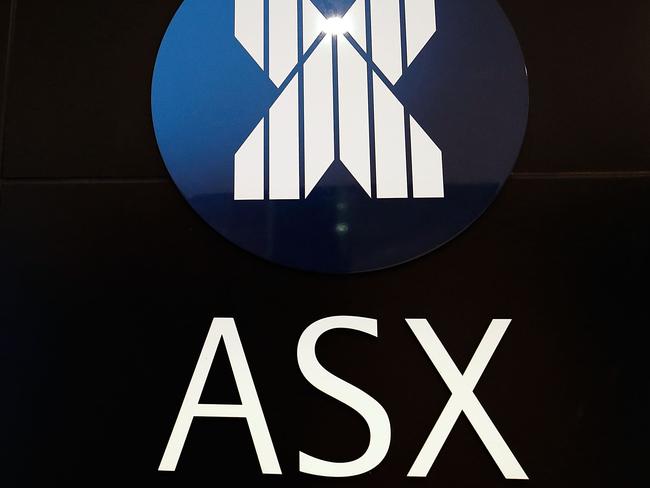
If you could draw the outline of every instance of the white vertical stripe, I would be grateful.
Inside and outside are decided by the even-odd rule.
[[[410,118],[412,158],[413,192],[414,198],[444,198],[444,190],[442,156],[442,152],[421,127],[411,116]]]
[[[371,195],[371,185],[369,135],[368,84],[366,63],[344,37],[339,37],[338,48],[339,102],[340,138],[340,156],[343,163],[363,188],[370,197]]]
[[[405,0],[406,25],[407,45],[407,63],[410,65],[436,31],[436,23],[435,0]]]
[[[261,121],[236,153],[235,160],[234,196],[235,200],[264,200],[264,119]]]
[[[408,198],[408,193],[406,163],[406,153],[404,115],[404,108],[379,78],[374,73],[374,93],[376,172],[377,198]]]
[[[269,50],[270,78],[278,88],[284,81],[295,66],[298,60],[297,43],[297,28],[298,24],[297,9],[297,0],[269,0]]]
[[[264,69],[264,0],[235,0],[235,36],[246,50],[262,69]]]
[[[399,0],[376,0],[371,2],[372,43],[373,59],[375,63],[389,80],[394,84],[402,75],[401,37]]]
[[[305,97],[304,103],[305,147],[305,191],[308,196],[334,160],[334,129],[333,96],[332,41],[331,36],[326,36],[315,50],[306,63],[304,77],[305,85],[304,89]]]
[[[325,24],[325,19],[319,10],[314,5],[311,0],[303,0],[303,52],[306,52],[321,33]]]
[[[270,139],[269,144],[270,200],[291,200],[300,198],[299,165],[299,155],[298,78],[295,76],[271,108],[269,118],[270,128],[269,135]]]
[[[349,33],[365,52],[366,48],[366,21],[365,0],[357,0],[344,16],[344,24],[347,28]]]

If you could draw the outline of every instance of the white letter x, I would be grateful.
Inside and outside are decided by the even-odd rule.
[[[426,477],[443,445],[461,413],[464,412],[506,479],[528,480],[527,476],[477,398],[473,391],[509,325],[511,320],[493,320],[464,374],[462,375],[428,322],[422,319],[406,319],[409,325],[431,361],[452,393],[451,397],[423,447],[408,475],[410,477]]]

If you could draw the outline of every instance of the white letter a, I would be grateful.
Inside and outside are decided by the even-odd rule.
[[[177,464],[194,417],[210,417],[243,418],[247,420],[263,474],[282,474],[271,438],[237,330],[234,320],[230,318],[215,318],[212,323],[178,416],[159,467],[159,471],[175,471]],[[199,404],[200,398],[213,362],[217,348],[222,338],[225,346],[242,404],[235,405]]]

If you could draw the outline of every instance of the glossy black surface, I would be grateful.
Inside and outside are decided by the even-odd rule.
[[[156,45],[177,2],[146,0],[128,2],[19,0],[13,46],[0,210],[0,487],[76,486],[308,486],[583,487],[644,486],[648,428],[647,368],[650,178],[635,171],[648,169],[647,106],[647,2],[502,1],[521,40],[531,73],[531,124],[518,170],[487,214],[458,239],[433,254],[393,270],[350,277],[334,277],[293,271],[264,262],[227,243],[202,222],[167,179],[148,128],[146,87],[132,85],[151,69]],[[262,477],[243,421],[202,421],[192,430],[177,474],[160,474],[156,470],[213,315],[236,317],[285,477]],[[505,482],[466,419],[460,418],[427,480],[405,480],[405,475],[449,393],[402,321],[405,316],[428,316],[458,366],[466,365],[492,317],[508,316],[514,320],[477,387],[477,395],[530,476],[530,482]],[[356,457],[368,438],[363,423],[352,411],[309,387],[296,368],[295,351],[299,335],[310,322],[335,313],[364,315],[379,318],[379,339],[343,333],[324,338],[319,354],[327,366],[384,403],[393,424],[393,448],[380,468],[361,478],[333,482],[296,474],[298,450],[333,459]],[[203,400],[237,401],[224,356],[219,354]],[[104,77],[104,60],[113,60],[115,85],[94,87],[78,77]],[[121,117],[135,125],[107,143],[98,136]]]
[[[514,320],[478,387],[477,394],[530,475],[530,487],[635,485],[640,476],[644,428],[641,418],[648,401],[637,388],[643,377],[644,328],[649,319],[642,284],[648,269],[649,228],[637,225],[650,209],[647,179],[613,180],[511,181],[489,213],[454,243],[422,259],[390,271],[339,278],[281,269],[241,252],[218,237],[185,206],[171,184],[5,186],[5,201],[0,224],[1,240],[3,357],[10,369],[5,385],[8,442],[3,442],[6,486],[34,486],[46,479],[57,486],[107,485],[123,480],[147,486],[185,486],[201,482],[250,483],[260,486],[394,486],[400,483],[449,394],[403,322],[405,316],[428,316],[458,365],[466,365],[492,317],[508,316]],[[235,316],[286,477],[261,477],[244,423],[236,421],[197,421],[176,474],[158,474],[156,469],[212,316]],[[310,388],[298,373],[294,351],[300,333],[311,321],[333,314],[357,314],[380,319],[378,340],[351,333],[336,333],[324,339],[319,354],[328,367],[376,396],[391,414],[394,436],[392,450],[382,467],[361,478],[333,483],[295,474],[298,449],[338,459],[357,456],[367,436],[363,423],[352,411]],[[520,486],[503,479],[464,417],[453,431],[428,480],[408,482],[414,486]],[[225,402],[237,400],[224,356],[220,354],[203,401]]]
[[[164,168],[160,161],[155,141],[151,136],[150,93],[153,65],[160,39],[179,2],[166,0],[134,0],[44,2],[40,0],[17,0],[15,33],[12,46],[13,57],[9,87],[9,101],[5,151],[7,162],[4,175],[10,177],[145,177],[165,175]]]
[[[499,0],[514,25],[526,59],[530,79],[531,101],[528,133],[516,172],[564,172],[650,170],[650,164],[650,89],[650,57],[646,54],[650,41],[650,31],[647,27],[650,16],[650,1],[634,0],[621,4],[611,0],[535,0],[529,1]]]
[[[156,53],[162,36],[180,0],[90,1],[44,2],[40,0],[18,0],[10,97],[10,115],[7,132],[5,177],[100,177],[165,176],[151,133],[151,119],[147,101]],[[527,138],[515,172],[562,172],[650,170],[650,151],[646,142],[650,135],[647,122],[650,115],[650,61],[646,53],[650,38],[646,20],[650,17],[650,4],[644,0],[631,0],[622,5],[613,1],[499,0],[521,41],[531,80],[531,111]]]
[[[12,27],[12,2],[8,1],[4,1],[0,6],[0,79],[2,82],[0,85],[0,132],[6,108],[5,102],[6,98],[5,94],[6,88],[5,81],[8,64],[7,53],[8,55],[8,44],[10,36],[10,32]],[[2,173],[2,156],[0,153],[0,176]],[[2,133],[0,133],[0,142],[2,139]]]

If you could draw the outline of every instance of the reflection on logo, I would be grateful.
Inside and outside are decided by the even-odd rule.
[[[237,39],[279,90],[280,94],[235,155],[234,200],[295,200],[307,197],[333,164],[340,161],[370,198],[408,198],[410,178],[413,198],[444,198],[442,152],[395,96],[394,86],[436,31],[435,0],[356,0],[344,16],[324,16],[310,0],[279,0],[268,2],[261,0],[235,0],[235,34]],[[268,193],[265,192],[265,177],[268,173]]]

